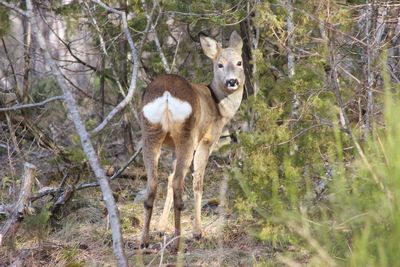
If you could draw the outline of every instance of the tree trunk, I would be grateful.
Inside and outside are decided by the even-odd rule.
[[[247,3],[247,12],[251,14],[244,20],[240,22],[240,31],[243,42],[243,51],[242,55],[243,61],[243,66],[245,74],[246,79],[245,84],[245,97],[253,95],[256,96],[258,91],[258,82],[254,79],[254,74],[256,70],[256,64],[254,60],[252,50],[258,48],[259,36],[259,30],[253,23],[253,18],[255,17],[257,10],[251,11],[250,3]],[[259,5],[261,1],[256,0],[254,5]]]
[[[386,24],[385,21],[385,17],[387,13],[387,8],[382,6],[383,7],[374,8],[374,3],[368,4],[367,0],[367,5],[366,25],[365,34],[367,42],[366,53],[367,58],[366,63],[366,81],[367,79],[366,94],[367,102],[364,123],[364,139],[368,137],[371,127],[373,121],[374,109],[374,93],[373,95],[375,79],[374,70],[374,63],[377,57],[377,53],[380,49],[382,39]]]
[[[128,85],[128,44],[127,39],[125,35],[121,35],[119,41],[119,70],[118,77],[119,75],[119,80],[124,90],[127,91]],[[122,123],[122,128],[124,140],[124,144],[127,151],[131,156],[134,152],[134,148],[132,130],[132,115],[129,107],[123,112]],[[127,15],[128,11],[128,8],[125,0],[120,0],[120,7]],[[121,24],[121,29],[123,32],[123,27]]]
[[[32,38],[31,31],[32,31],[31,27],[31,23],[28,18],[24,17],[23,18],[24,42],[24,70],[23,79],[22,98],[24,103],[28,103],[29,101],[29,94],[30,88],[29,79],[31,68],[31,36]]]
[[[88,133],[83,122],[77,106],[76,101],[68,85],[56,63],[51,56],[45,40],[38,28],[38,18],[33,11],[33,8],[31,0],[27,0],[28,14],[31,18],[33,36],[35,37],[39,46],[43,51],[46,63],[50,66],[51,70],[56,79],[58,84],[62,90],[65,98],[65,103],[67,107],[69,119],[71,119],[81,140],[81,144],[91,167],[100,186],[108,213],[111,227],[113,242],[113,249],[119,266],[128,266],[124,250],[118,211],[108,180],[96,154]]]
[[[255,95],[255,89],[252,83],[253,65],[251,62],[252,58],[252,49],[251,42],[250,38],[251,32],[250,18],[248,18],[240,22],[240,31],[243,42],[243,48],[242,53],[243,65],[245,76],[245,92],[244,97],[247,98],[248,96]]]

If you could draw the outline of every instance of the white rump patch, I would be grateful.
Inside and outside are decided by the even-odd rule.
[[[192,112],[192,107],[187,101],[183,101],[177,98],[172,96],[169,91],[165,91],[163,95],[148,103],[143,107],[143,113],[148,121],[154,124],[161,124],[164,130],[167,131],[171,122],[182,122],[189,117]]]

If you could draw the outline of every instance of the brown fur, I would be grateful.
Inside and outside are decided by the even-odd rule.
[[[201,237],[201,202],[203,187],[203,177],[207,161],[213,146],[218,140],[225,125],[234,115],[240,104],[243,91],[244,75],[242,67],[236,62],[241,61],[241,54],[242,42],[240,36],[235,32],[231,35],[229,48],[223,49],[213,40],[209,38],[200,39],[205,54],[213,60],[214,66],[214,78],[211,84],[211,88],[218,101],[214,100],[209,88],[205,85],[191,83],[177,75],[161,75],[148,85],[142,97],[141,119],[144,161],[148,178],[146,199],[144,203],[145,209],[145,219],[142,237],[142,246],[146,246],[149,239],[148,235],[153,206],[158,184],[157,168],[161,147],[167,145],[174,148],[176,157],[173,173],[169,177],[167,199],[160,223],[161,228],[165,227],[173,197],[175,220],[175,237],[174,248],[178,249],[181,229],[180,224],[180,215],[183,208],[182,194],[184,178],[193,160],[194,166],[194,173],[193,186],[195,197],[195,216],[193,233],[195,237]],[[173,124],[166,128],[160,123],[152,123],[143,115],[143,107],[164,95],[167,90],[173,97],[190,104],[192,111],[184,121],[168,121]],[[229,89],[226,80],[235,78],[238,83],[237,89]],[[222,62],[226,68],[218,67]],[[170,111],[166,109],[163,114]]]

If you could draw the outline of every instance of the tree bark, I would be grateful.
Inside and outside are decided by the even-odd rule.
[[[22,94],[22,98],[24,103],[28,103],[29,101],[29,96],[30,86],[29,79],[31,67],[31,36],[32,38],[31,31],[31,24],[30,20],[26,17],[23,17],[24,42],[24,70],[23,79]]]
[[[250,18],[248,18],[240,22],[240,29],[241,35],[243,42],[243,49],[242,53],[243,65],[245,76],[245,93],[244,97],[255,95],[255,89],[252,83],[253,69],[253,64],[255,63],[251,63],[252,57],[252,50],[251,39],[250,34],[251,36],[251,31]]]
[[[290,80],[294,78],[295,72],[295,57],[293,52],[294,44],[294,33],[293,14],[293,10],[292,5],[294,0],[286,0],[285,4],[287,15],[286,19],[287,41],[286,48],[287,56],[287,60],[288,76]],[[293,93],[291,115],[291,125],[293,120],[297,120],[298,116],[300,103],[298,95],[294,91]]]
[[[120,39],[119,45],[120,49],[119,54],[119,79],[124,89],[127,90],[128,86],[128,44],[126,36],[122,35]],[[122,124],[124,140],[124,144],[127,150],[130,155],[134,153],[134,148],[132,130],[132,114],[130,108],[124,111],[122,120]],[[125,0],[120,0],[120,6],[123,11],[128,15],[128,8]],[[121,25],[121,30],[123,31],[123,25]],[[123,18],[121,16],[121,24]]]
[[[21,188],[20,193],[18,200],[14,206],[8,219],[0,231],[0,246],[4,245],[6,241],[15,236],[15,235],[26,212],[26,208],[29,204],[32,186],[36,172],[36,167],[28,162],[25,162],[24,167],[23,183]]]
[[[365,35],[367,40],[366,55],[367,59],[366,60],[366,75],[367,85],[366,90],[367,96],[367,102],[365,115],[364,122],[364,140],[368,136],[370,128],[370,116],[372,115],[373,101],[373,95],[372,91],[373,81],[373,75],[371,67],[373,54],[371,44],[371,35],[370,37],[371,32],[372,8],[371,4],[369,4],[367,0],[367,9],[366,20]]]
[[[82,146],[91,167],[100,186],[109,216],[113,241],[113,249],[119,266],[128,266],[124,250],[118,211],[110,186],[103,169],[101,166],[87,131],[83,122],[77,106],[76,101],[71,91],[58,66],[51,56],[45,40],[38,28],[38,18],[33,10],[33,8],[31,0],[27,0],[27,12],[32,24],[32,31],[35,38],[44,55],[46,63],[50,66],[52,72],[56,79],[58,84],[62,90],[64,95],[69,117],[72,121],[80,138]]]
[[[367,0],[367,8],[366,23],[365,36],[367,40],[366,54],[367,58],[366,63],[366,78],[367,82],[366,93],[367,102],[364,123],[364,139],[368,136],[373,122],[374,106],[374,93],[373,95],[375,79],[374,70],[374,63],[376,59],[377,55],[377,51],[379,51],[383,35],[386,25],[385,21],[385,17],[387,13],[387,7],[381,7],[375,8],[374,3],[370,3]]]
[[[127,39],[129,45],[131,49],[131,54],[133,62],[134,62],[132,67],[131,74],[130,82],[127,95],[125,97],[104,119],[96,128],[92,130],[91,134],[95,135],[104,129],[107,124],[111,121],[114,116],[122,110],[129,104],[133,111],[132,99],[136,88],[137,76],[140,62],[139,59],[138,52],[129,31],[127,19],[127,13],[123,12],[110,7],[99,0],[92,0],[92,1],[108,11],[119,15],[122,19],[122,27],[125,35]]]

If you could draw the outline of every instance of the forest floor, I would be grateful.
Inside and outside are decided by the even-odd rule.
[[[202,217],[203,237],[198,242],[192,238],[193,198],[191,175],[187,175],[185,182],[185,209],[182,216],[182,235],[184,239],[184,249],[177,254],[171,253],[169,247],[162,249],[173,235],[173,211],[171,211],[166,236],[160,237],[156,232],[156,225],[162,212],[166,191],[167,178],[170,168],[170,155],[165,152],[160,168],[160,182],[151,224],[151,249],[143,250],[138,249],[143,221],[143,204],[140,199],[146,184],[145,178],[131,179],[120,178],[112,181],[112,188],[117,199],[127,257],[131,266],[268,266],[282,265],[278,257],[283,251],[265,242],[258,241],[250,235],[251,225],[243,225],[231,208],[233,195],[226,191],[227,205],[222,209],[220,203],[220,191],[223,174],[217,157],[211,157],[205,174]],[[38,209],[25,219],[12,245],[0,251],[0,266],[7,266],[19,259],[24,263],[20,266],[116,266],[112,248],[112,241],[105,208],[99,188],[91,188],[75,192],[74,196],[54,214],[50,214],[46,208],[49,199],[44,198],[33,205]],[[49,178],[47,171],[38,171],[38,180],[47,180],[47,186],[60,183],[61,178]],[[293,252],[298,260],[305,261],[308,255],[295,248]],[[143,173],[143,168],[136,161],[131,168]],[[6,168],[3,168],[1,175],[6,178]],[[47,164],[38,168],[51,168]],[[117,161],[125,162],[123,157]],[[5,201],[3,192],[1,201]],[[23,172],[17,169],[16,173]],[[291,251],[293,247],[286,250]]]

